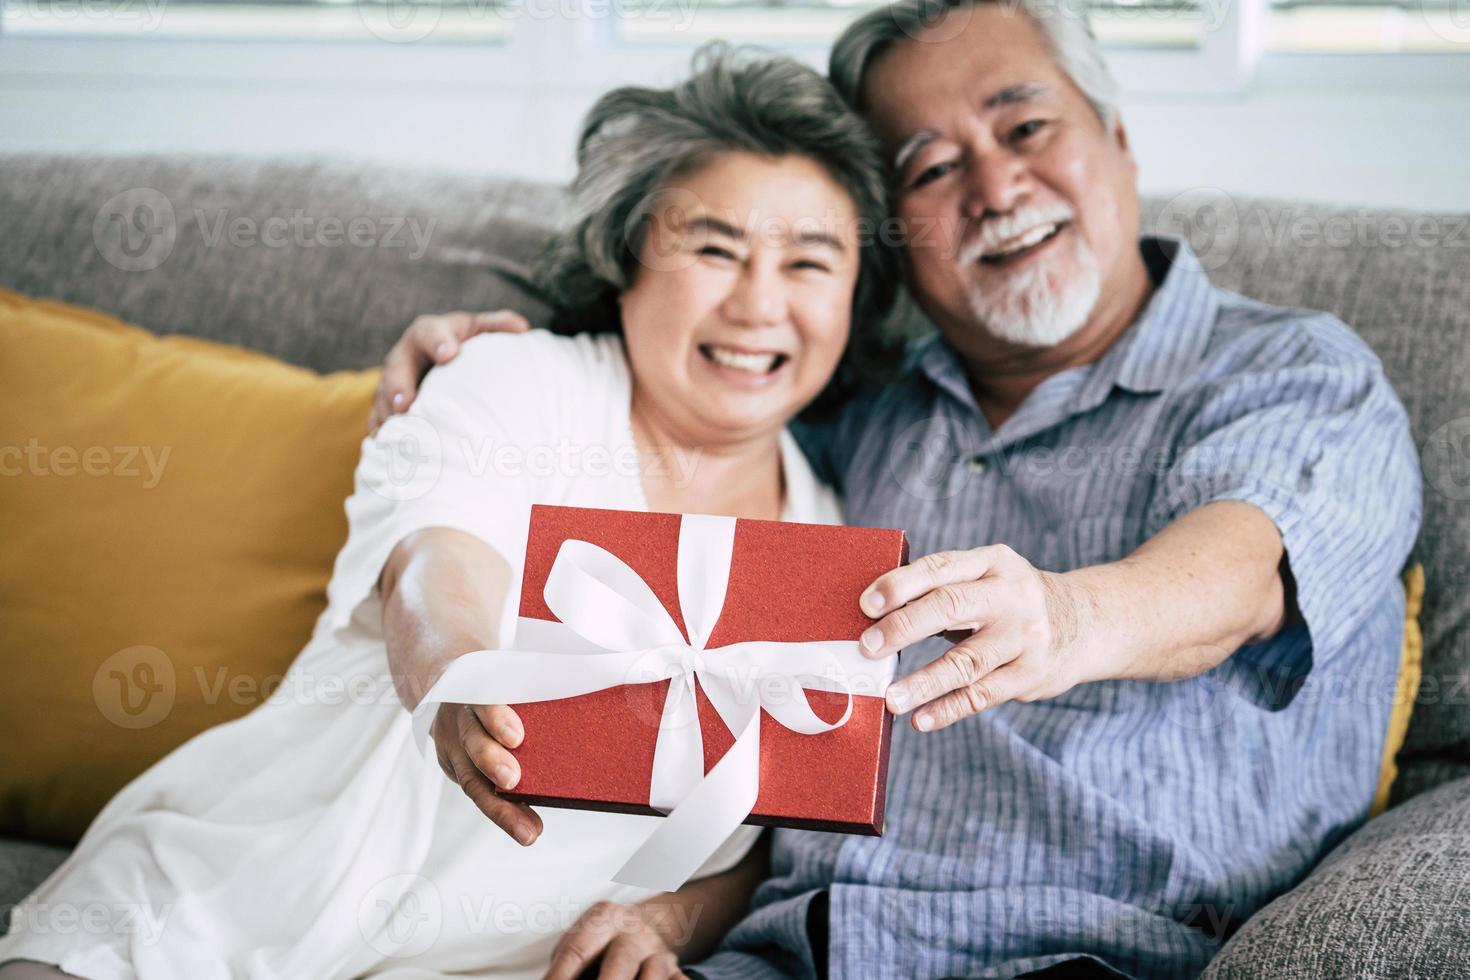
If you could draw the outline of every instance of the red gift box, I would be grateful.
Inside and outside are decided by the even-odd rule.
[[[879,575],[906,562],[907,544],[902,531],[741,519],[735,522],[726,598],[705,644],[708,658],[719,657],[721,647],[748,641],[855,641],[873,621],[858,609],[859,594]],[[516,790],[500,794],[526,803],[644,814],[661,813],[650,805],[650,782],[661,715],[671,680],[631,683],[570,697],[514,705],[524,724],[525,739],[515,752],[523,772]],[[746,823],[881,835],[892,718],[887,712],[881,690],[854,684],[849,718],[841,727],[815,735],[790,731],[764,710],[759,718],[759,794]],[[542,593],[565,541],[589,542],[613,554],[641,577],[688,640],[679,597],[680,515],[536,505],[532,510],[519,612],[522,625],[528,620],[557,622]],[[706,773],[725,755],[735,740],[701,686],[695,685]],[[848,704],[847,695],[808,687],[805,691],[813,712],[830,725]]]

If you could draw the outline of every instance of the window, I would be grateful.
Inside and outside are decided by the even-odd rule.
[[[94,37],[183,37],[225,40],[274,39],[331,39],[402,42],[433,42],[498,41],[510,37],[515,12],[499,0],[0,0],[0,32],[9,37],[89,36]]]
[[[1462,52],[1470,50],[1470,6],[1460,0],[1401,0],[1397,2],[1369,0],[1271,0],[1267,45],[1271,50],[1305,52]]]

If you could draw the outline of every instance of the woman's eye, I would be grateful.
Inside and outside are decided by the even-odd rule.
[[[730,250],[714,245],[705,245],[698,250],[698,254],[710,256],[728,260],[733,260],[737,257]]]
[[[826,264],[816,260],[801,260],[793,264],[796,269],[813,270],[823,272],[829,272],[830,270]]]
[[[911,184],[912,188],[917,189],[949,173],[955,165],[951,162],[945,162],[932,165],[920,172]]]
[[[1032,136],[1046,125],[1046,120],[1031,120],[1021,124],[1011,131],[1011,142],[1020,142]]]

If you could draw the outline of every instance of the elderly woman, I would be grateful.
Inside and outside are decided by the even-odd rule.
[[[408,714],[449,661],[468,651],[506,645],[516,606],[529,507],[534,502],[836,523],[836,498],[816,480],[784,427],[851,366],[893,298],[897,261],[869,233],[886,214],[880,158],[867,132],[817,73],[786,59],[748,60],[718,48],[703,53],[691,78],[670,90],[618,89],[598,101],[581,132],[572,225],[548,256],[547,287],[559,307],[556,333],[478,339],[430,379],[408,415],[394,418],[364,449],[348,511],[351,531],[329,587],[329,606],[275,698],[246,717],[199,735],[129,785],[101,813],[71,857],[27,900],[28,907],[131,908],[112,930],[40,931],[45,916],[22,914],[0,945],[0,975],[106,978],[536,976],[549,970],[568,977],[604,951],[604,976],[675,976],[678,956],[706,952],[743,908],[765,865],[755,828],[741,827],[683,891],[667,896],[607,881],[658,818],[529,808],[497,797],[521,778],[513,750],[528,733],[508,706],[442,705],[431,728],[438,764],[415,749]]]

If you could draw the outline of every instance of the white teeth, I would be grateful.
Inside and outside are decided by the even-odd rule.
[[[985,254],[985,258],[1000,258],[1032,246],[1039,243],[1053,233],[1057,228],[1057,224],[1046,224],[1037,226],[1022,234],[998,244],[995,248],[988,250]]]
[[[713,362],[723,366],[756,374],[764,374],[770,371],[779,355],[774,353],[759,354],[740,352],[707,344],[703,349]]]

